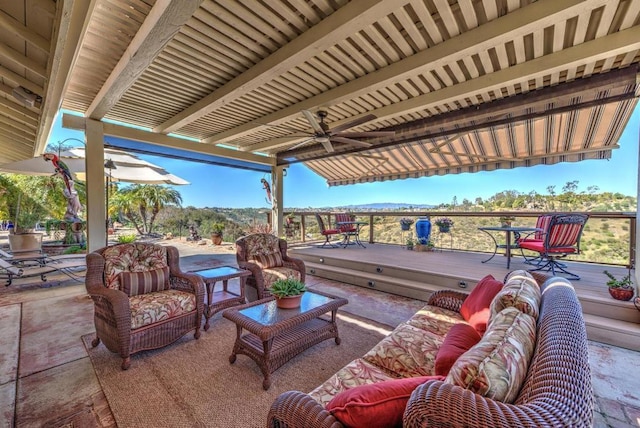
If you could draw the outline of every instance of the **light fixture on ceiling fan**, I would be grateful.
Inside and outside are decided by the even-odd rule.
[[[302,113],[310,124],[313,130],[311,137],[299,143],[291,148],[294,149],[312,142],[321,144],[328,153],[334,152],[334,148],[333,143],[341,143],[367,147],[372,146],[370,142],[361,141],[356,138],[364,138],[385,137],[395,135],[395,131],[364,131],[360,132],[356,131],[349,132],[348,129],[376,119],[375,115],[369,114],[348,123],[329,129],[329,125],[324,121],[328,114],[325,110],[318,110],[317,117],[311,112],[307,110],[302,110]]]

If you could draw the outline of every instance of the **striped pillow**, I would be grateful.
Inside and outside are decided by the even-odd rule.
[[[270,254],[254,254],[251,260],[248,261],[258,264],[261,268],[266,269],[283,266],[283,260],[281,255],[278,251]]]
[[[158,269],[140,272],[130,272],[128,271],[119,273],[119,281],[121,286],[121,290],[129,296],[139,295],[157,291],[161,291],[170,289],[169,276],[169,267],[158,268]]]

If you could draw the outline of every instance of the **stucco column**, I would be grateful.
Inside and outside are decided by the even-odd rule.
[[[284,167],[280,166],[274,166],[272,169],[272,212],[272,226],[273,232],[276,236],[280,236],[281,232],[283,232],[283,176]]]
[[[87,142],[85,163],[86,173],[87,215],[87,251],[90,252],[98,249],[106,245],[107,234],[106,227],[106,218],[104,160],[104,131],[102,122],[90,119],[86,119],[85,133]]]

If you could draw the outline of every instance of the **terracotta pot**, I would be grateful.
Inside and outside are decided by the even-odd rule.
[[[634,289],[630,287],[628,288],[613,288],[609,287],[609,292],[612,297],[617,300],[625,301],[629,301],[634,295]]]
[[[302,294],[294,296],[286,296],[280,298],[276,297],[276,303],[278,308],[287,309],[297,308],[300,307],[301,303]]]
[[[212,243],[215,245],[221,245],[223,241],[223,239],[222,234],[218,233],[212,233],[211,235]]]

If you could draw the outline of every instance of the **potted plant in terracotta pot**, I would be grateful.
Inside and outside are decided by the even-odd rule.
[[[306,290],[305,284],[294,278],[287,278],[285,279],[280,279],[273,282],[269,290],[276,299],[276,303],[278,307],[287,309],[300,307],[302,295]]]
[[[625,276],[620,279],[618,279],[612,274],[606,270],[603,272],[609,279],[607,282],[608,289],[610,294],[613,298],[618,300],[627,301],[633,298],[634,292],[635,291],[632,285],[631,273],[629,268],[629,273]]]
[[[216,222],[211,225],[211,235],[212,243],[215,245],[221,245],[223,241],[223,237],[224,225],[223,223]]]

